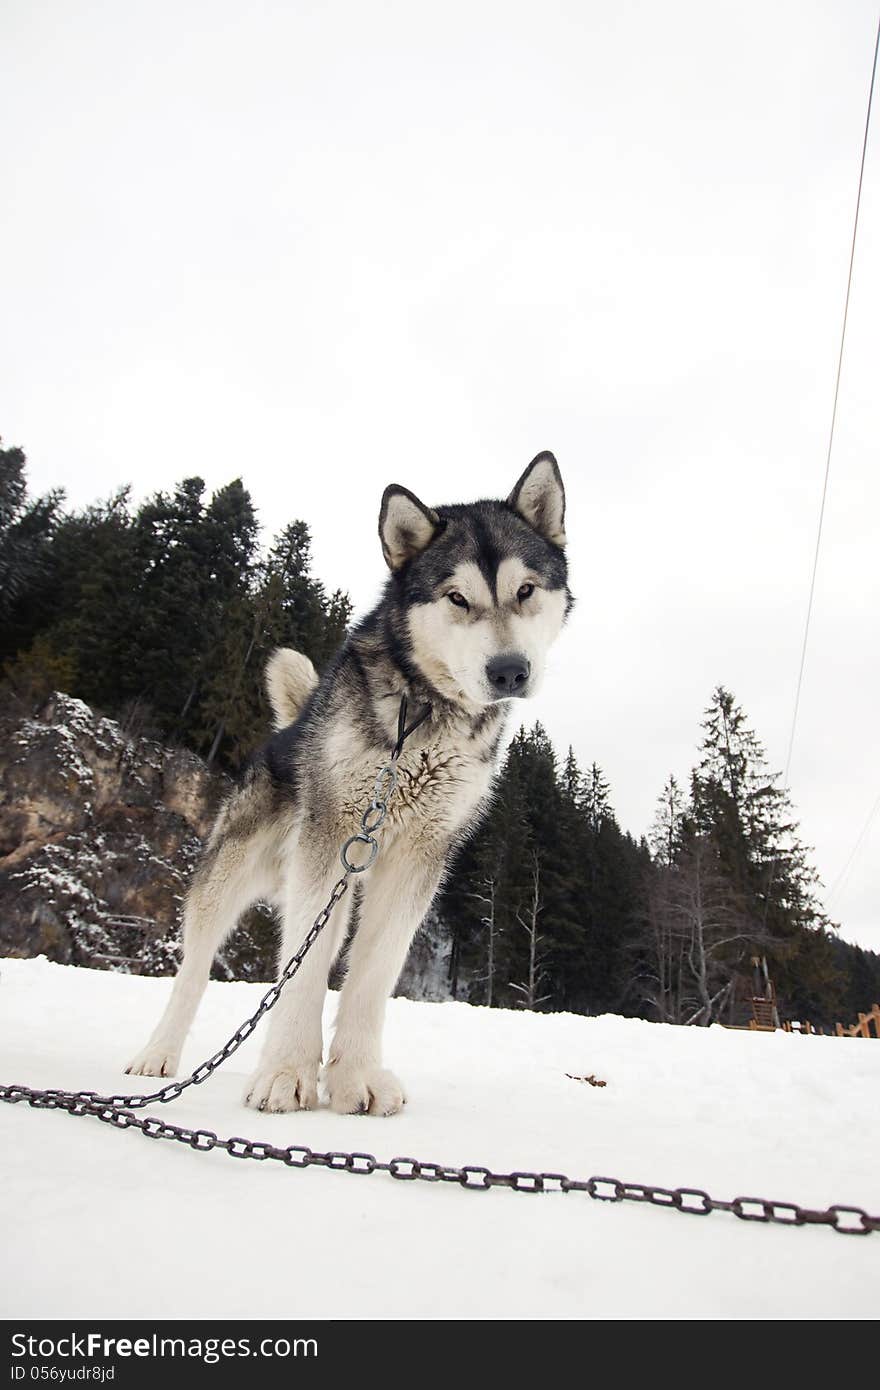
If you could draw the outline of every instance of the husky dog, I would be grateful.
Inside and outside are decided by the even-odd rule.
[[[339,845],[354,833],[394,741],[401,696],[406,692],[411,712],[430,705],[430,715],[406,741],[398,763],[399,782],[382,832],[381,853],[362,886],[357,923],[324,1076],[330,1106],[340,1113],[394,1114],[406,1100],[400,1081],[382,1063],[384,1008],[451,856],[486,806],[509,701],[536,693],[549,646],[560,632],[572,602],[566,579],[563,484],[554,456],[543,452],[525,470],[507,500],[431,508],[398,484],[385,489],[378,523],[382,549],[391,574],[379,605],[356,626],[320,682],[308,658],[282,648],[269,661],[265,677],[277,729],[222,808],[187,896],[183,924],[184,957],[167,1007],[147,1047],[130,1063],[129,1073],[171,1077],[208,979],[213,957],[244,909],[256,899],[268,900],[282,914],[282,962],[295,952],[340,875]],[[345,896],[271,1013],[262,1059],[245,1092],[246,1105],[273,1113],[315,1107],[323,1055],[322,1012],[330,967],[345,939],[352,902]]]

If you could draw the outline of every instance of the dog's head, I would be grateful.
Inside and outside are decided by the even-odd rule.
[[[564,549],[565,494],[554,455],[542,452],[525,470],[507,500],[430,508],[399,484],[387,487],[383,496],[379,524],[383,553],[391,571],[407,658],[444,698],[473,708],[534,694],[542,679],[548,649],[559,633],[571,606]]]

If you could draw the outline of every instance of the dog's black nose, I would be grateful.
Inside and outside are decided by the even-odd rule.
[[[487,665],[487,677],[490,685],[499,698],[523,694],[530,674],[530,662],[521,654],[510,654],[493,658]]]

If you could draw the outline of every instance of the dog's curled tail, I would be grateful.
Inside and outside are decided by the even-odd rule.
[[[266,689],[273,713],[275,729],[285,728],[297,719],[308,698],[318,682],[318,677],[312,662],[303,654],[290,648],[278,648],[271,655],[265,668],[265,679]]]

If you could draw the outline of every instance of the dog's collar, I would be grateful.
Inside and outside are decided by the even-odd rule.
[[[425,705],[409,725],[407,725],[408,697],[405,692],[401,697],[398,715],[397,740],[392,752],[392,760],[396,760],[401,753],[405,740],[423,723],[428,719],[432,712],[432,707],[430,703]]]

